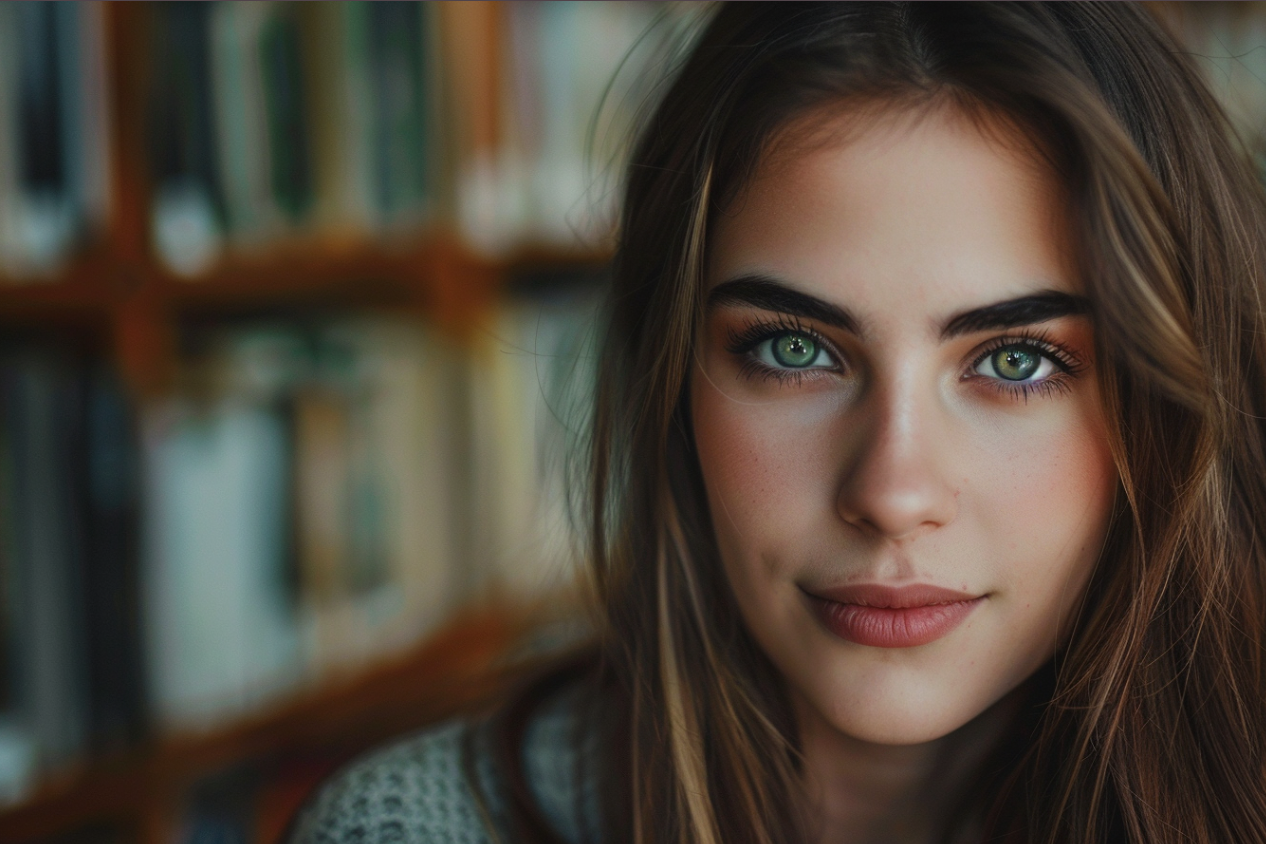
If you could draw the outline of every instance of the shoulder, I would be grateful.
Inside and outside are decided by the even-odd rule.
[[[320,790],[296,820],[289,844],[396,844],[401,841],[422,844],[491,844],[494,840],[487,827],[500,812],[501,800],[488,751],[481,744],[479,733],[465,721],[453,721],[406,738],[364,756],[341,771]],[[565,693],[546,704],[531,721],[524,745],[525,774],[542,811],[567,841],[578,841],[583,805],[594,799],[577,781],[576,702],[573,695]],[[487,804],[480,803],[463,763],[464,743],[471,741],[473,769]]]
[[[462,763],[462,745],[466,724],[453,722],[408,738],[363,757],[342,770],[320,790],[298,818],[291,839],[292,844],[392,844],[406,841],[463,844],[489,841],[480,806],[464,774]]]

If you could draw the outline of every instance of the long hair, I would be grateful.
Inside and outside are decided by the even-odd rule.
[[[1185,56],[1142,8],[1118,3],[832,4],[726,5],[716,13],[646,123],[628,166],[610,310],[597,387],[587,511],[600,628],[588,668],[613,753],[603,756],[603,844],[779,844],[805,840],[796,731],[782,680],[744,628],[718,558],[696,458],[686,397],[700,319],[710,226],[785,130],[801,118],[878,102],[908,107],[942,104],[1002,117],[1022,129],[1065,187],[1080,275],[1090,299],[1109,435],[1121,486],[1106,546],[1069,640],[1030,688],[1029,703],[968,794],[946,841],[985,824],[985,836],[1025,842],[1266,842],[1266,556],[1260,523],[1266,515],[1266,336],[1262,297],[1266,220],[1257,181],[1222,112]],[[524,798],[510,801],[518,840],[557,840]]]

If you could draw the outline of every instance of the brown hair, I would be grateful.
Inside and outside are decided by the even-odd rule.
[[[1266,678],[1263,661],[1266,555],[1258,520],[1266,516],[1266,346],[1261,251],[1266,245],[1262,197],[1244,152],[1233,142],[1224,115],[1176,45],[1141,8],[1119,3],[743,4],[720,8],[646,124],[629,163],[610,314],[598,381],[589,492],[590,551],[600,614],[598,642],[578,670],[607,704],[601,729],[623,752],[604,757],[603,842],[781,843],[802,840],[795,729],[780,677],[745,630],[720,566],[695,458],[686,395],[698,325],[710,220],[743,185],[780,131],[800,117],[850,100],[955,104],[1002,116],[1025,129],[1067,188],[1082,277],[1092,303],[1099,365],[1121,491],[1106,547],[1070,641],[1030,685],[1028,705],[974,787],[946,840],[985,823],[986,835],[1028,842],[1266,842]],[[502,773],[518,786],[507,810],[515,841],[560,841],[532,806],[513,752]],[[513,738],[547,683],[493,719]]]

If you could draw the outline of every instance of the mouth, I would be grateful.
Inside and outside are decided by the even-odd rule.
[[[875,584],[856,584],[804,593],[820,622],[834,635],[858,645],[886,648],[908,648],[928,644],[941,638],[959,626],[986,597],[924,584],[915,584],[898,587]]]

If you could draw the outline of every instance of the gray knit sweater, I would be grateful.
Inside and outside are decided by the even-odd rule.
[[[490,819],[487,823],[462,770],[462,737],[466,724],[456,720],[399,741],[353,762],[323,787],[296,821],[290,844],[493,844],[510,844],[503,830],[497,829],[495,836],[488,829],[489,821],[497,828],[501,805],[487,752],[476,751],[475,768],[489,798]],[[593,788],[576,782],[577,752],[574,748],[575,694],[563,694],[543,706],[530,723],[525,743],[525,775],[542,811],[566,841],[578,844],[592,837],[581,832],[593,829],[596,798]]]

